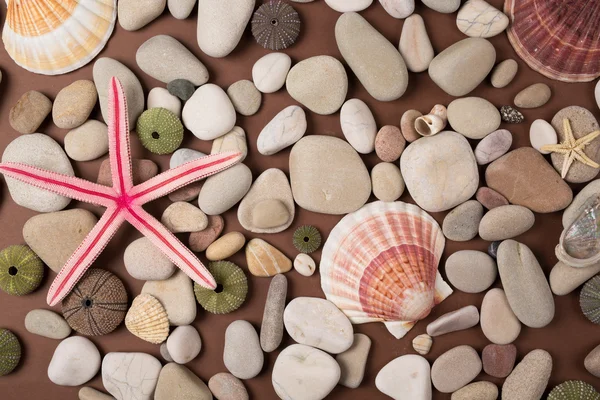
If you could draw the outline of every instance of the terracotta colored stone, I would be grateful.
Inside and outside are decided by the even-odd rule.
[[[197,198],[200,192],[202,186],[202,182],[194,182],[175,191],[169,194],[168,197],[172,202],[185,201],[191,201]]]
[[[197,252],[201,252],[206,250],[219,236],[223,230],[224,226],[224,222],[223,218],[219,215],[212,216],[208,215],[208,227],[202,231],[196,232],[191,233],[189,239],[189,244],[192,251]]]
[[[153,161],[144,159],[132,159],[132,172],[134,185],[136,185],[146,181],[158,174],[158,166]],[[113,185],[110,166],[109,159],[105,159],[101,164],[97,180],[97,183],[107,186],[111,186]]]
[[[482,360],[484,372],[491,376],[499,378],[506,378],[512,371],[516,362],[517,349],[515,345],[511,344],[504,345],[490,344],[485,347],[482,353]]]
[[[483,206],[489,210],[500,206],[509,205],[508,200],[502,195],[496,191],[487,187],[480,187],[476,193],[476,198]]]
[[[403,136],[407,142],[411,143],[415,141],[421,137],[415,129],[415,120],[421,116],[422,116],[422,113],[416,110],[407,110],[402,116],[400,125],[401,131]]]
[[[382,127],[377,134],[375,141],[375,150],[378,157],[385,162],[393,162],[399,159],[406,145],[406,141],[401,131],[397,126],[387,125]]]

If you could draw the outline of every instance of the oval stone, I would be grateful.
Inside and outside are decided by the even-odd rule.
[[[236,120],[236,114],[234,106],[225,91],[218,86],[211,84],[205,84],[196,90],[192,96],[185,104],[182,113],[182,120],[186,128],[190,130],[195,136],[202,140],[212,140],[224,135],[229,132],[234,128]]]
[[[497,269],[496,262],[487,254],[481,251],[469,250],[462,250],[454,253],[447,259],[445,266],[445,271],[448,279],[453,286],[462,291],[468,293],[478,293],[482,292],[491,286],[497,278]]]
[[[452,312],[446,313],[427,325],[426,332],[432,337],[440,336],[449,333],[464,330],[476,326],[479,322],[479,311],[474,305],[464,307]]]
[[[330,7],[336,11],[344,13],[348,12],[352,12],[361,11],[367,8],[372,4],[373,0],[325,0],[325,3]]]
[[[400,198],[403,193],[405,188],[405,184],[399,168],[395,164],[389,163],[378,163],[373,169],[371,175],[373,191],[374,196],[381,201],[392,202]]]
[[[230,209],[244,197],[250,188],[252,183],[252,174],[249,168],[243,164],[237,164],[232,167],[208,178],[203,185],[198,198],[198,203],[201,210],[208,215],[219,215]]]
[[[407,110],[402,114],[400,125],[403,136],[407,142],[411,143],[422,137],[415,129],[415,120],[422,116],[422,113],[416,110]]]
[[[244,400],[249,400],[249,396],[245,387],[241,380],[240,380],[231,374],[224,372],[222,372],[212,376],[208,382],[208,387],[210,391],[217,399]]]
[[[489,210],[491,210],[498,207],[510,204],[507,199],[499,193],[494,190],[487,187],[480,187],[476,193],[476,198],[483,206]]]
[[[448,14],[454,12],[458,10],[461,4],[461,0],[422,0],[423,4],[432,9],[440,13]]]
[[[546,121],[541,119],[537,119],[531,124],[529,134],[531,146],[543,154],[549,154],[550,152],[546,150],[542,150],[543,145],[553,145],[558,143],[558,139],[557,134],[555,130],[550,123]]]
[[[600,272],[600,262],[584,268],[572,267],[560,261],[552,268],[549,278],[549,282],[552,291],[555,295],[560,296],[567,295],[573,291],[578,287]]]
[[[273,93],[281,89],[285,83],[292,62],[290,57],[284,53],[269,53],[255,62],[252,69],[252,75],[253,81],[257,89],[263,93]]]
[[[487,339],[496,344],[502,345],[512,343],[519,336],[521,329],[521,324],[513,312],[510,306],[503,290],[498,288],[494,288],[487,292],[483,300],[481,307],[481,320],[480,322],[482,330]]]
[[[100,369],[101,361],[100,353],[94,343],[85,337],[77,336],[73,336],[62,341],[56,348],[52,358],[48,367],[48,376],[50,380],[57,385],[64,386],[76,386],[83,385],[94,377]]]
[[[281,274],[277,274],[272,279],[270,283],[266,300],[260,332],[260,342],[262,350],[268,353],[277,349],[281,343],[284,334],[283,315],[285,307],[288,285],[287,277]]]
[[[406,145],[406,141],[402,134],[401,130],[398,127],[390,125],[386,125],[379,130],[376,136],[375,143],[375,150],[378,157],[385,162],[394,162],[400,157]]]
[[[511,344],[506,345],[490,344],[483,349],[482,356],[483,370],[484,368],[485,373],[491,376],[499,378],[506,378],[512,371],[516,362],[517,349],[515,345]]]
[[[93,82],[88,80],[78,80],[63,88],[57,95],[53,104],[52,113],[53,120],[56,126],[65,129],[73,129],[81,125],[86,121],[93,109],[97,101],[97,92]]]
[[[544,105],[550,100],[551,96],[551,90],[549,86],[543,83],[536,83],[524,89],[516,95],[514,99],[514,103],[517,107],[524,108],[535,108],[540,107]]]
[[[494,383],[483,381],[472,383],[466,386],[452,394],[451,400],[496,400],[498,397],[498,388]]]
[[[227,328],[225,334],[225,340],[223,356],[223,361],[226,368],[236,377],[240,379],[251,379],[258,375],[262,369],[264,361],[264,356],[260,344],[258,335],[255,329],[249,322],[242,320],[238,320],[231,323]]]
[[[514,205],[505,205],[493,209],[484,215],[479,226],[479,234],[482,239],[489,241],[499,241],[516,237],[526,232],[533,227],[535,220],[534,214],[528,209],[522,206]]]
[[[25,327],[27,331],[34,334],[52,339],[64,339],[69,336],[71,332],[71,328],[62,316],[50,310],[36,309],[28,313],[25,318]]]
[[[461,345],[451,349],[439,356],[432,365],[431,374],[431,379],[434,386],[437,390],[443,393],[449,393],[457,391],[472,381],[481,372],[482,368],[481,360],[478,354],[471,346]]]
[[[427,70],[435,54],[431,43],[422,17],[417,14],[413,14],[404,21],[400,38],[399,46],[399,50],[405,61],[409,71],[418,73]]]
[[[508,152],[512,144],[512,134],[507,130],[501,129],[495,131],[488,135],[479,142],[474,152],[478,165],[484,165],[494,161]]]
[[[492,85],[496,88],[503,88],[510,84],[516,75],[518,71],[518,63],[512,59],[508,59],[498,63],[492,72],[491,77],[491,81]]]
[[[361,99],[349,99],[342,107],[340,115],[340,120],[342,131],[346,139],[355,150],[362,154],[368,154],[374,151],[377,131],[376,123],[373,114],[367,105]]]
[[[99,121],[93,120],[89,120],[80,126],[68,132],[64,138],[64,143],[65,151],[70,158],[76,161],[89,161],[94,160],[102,156],[108,152],[108,129],[107,125]]]
[[[293,105],[287,107],[278,113],[263,129],[260,133],[257,140],[257,150],[263,155],[272,155],[295,143],[303,137],[306,132],[307,126],[306,116],[304,111],[300,106]]]
[[[546,388],[552,371],[553,363],[551,355],[544,350],[537,349],[529,352],[506,379],[502,387],[502,400],[534,400],[541,399]]]
[[[458,29],[466,35],[472,37],[490,38],[497,35],[505,30],[509,23],[508,17],[501,11],[497,9],[484,0],[470,0],[464,4],[457,14],[456,23]]]
[[[454,100],[450,103],[447,109],[447,113],[448,121],[455,131],[471,139],[482,139],[495,130],[500,126],[501,120],[500,112],[493,104],[483,98],[475,97],[468,97]]]
[[[477,201],[473,200],[469,200],[455,208],[447,214],[443,221],[442,228],[443,233],[449,240],[461,242],[471,240],[478,234],[479,224],[483,215],[483,206]]]

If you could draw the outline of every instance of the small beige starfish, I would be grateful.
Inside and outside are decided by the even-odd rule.
[[[547,145],[542,146],[541,150],[543,151],[559,153],[565,155],[562,170],[561,178],[565,178],[571,166],[575,160],[594,168],[600,168],[600,165],[592,160],[585,154],[584,149],[588,144],[600,135],[600,129],[590,133],[585,136],[575,140],[572,130],[570,122],[568,119],[564,119],[563,124],[565,136],[565,140],[561,144]]]

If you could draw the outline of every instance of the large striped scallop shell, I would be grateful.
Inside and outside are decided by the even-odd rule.
[[[77,69],[89,63],[104,47],[112,33],[116,19],[116,0],[8,0],[8,8],[2,36],[5,47],[11,58],[21,67],[35,73],[47,75],[63,74]]]
[[[506,0],[504,10],[511,22],[507,32],[509,40],[517,53],[532,69],[552,79],[568,82],[583,82],[590,81],[600,76],[600,3],[596,0]]]
[[[451,294],[452,290],[438,272],[438,266],[445,244],[445,239],[437,222],[428,214],[416,206],[400,202],[373,202],[343,218],[334,228],[324,246],[320,266],[322,288],[327,298],[345,313],[354,324],[373,322],[383,322],[391,333],[397,338],[403,337],[417,321],[426,317],[432,308]]]

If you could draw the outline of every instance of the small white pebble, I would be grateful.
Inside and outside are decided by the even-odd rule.
[[[316,269],[316,263],[308,254],[300,253],[295,259],[293,265],[295,270],[299,273],[304,276],[312,276]]]

